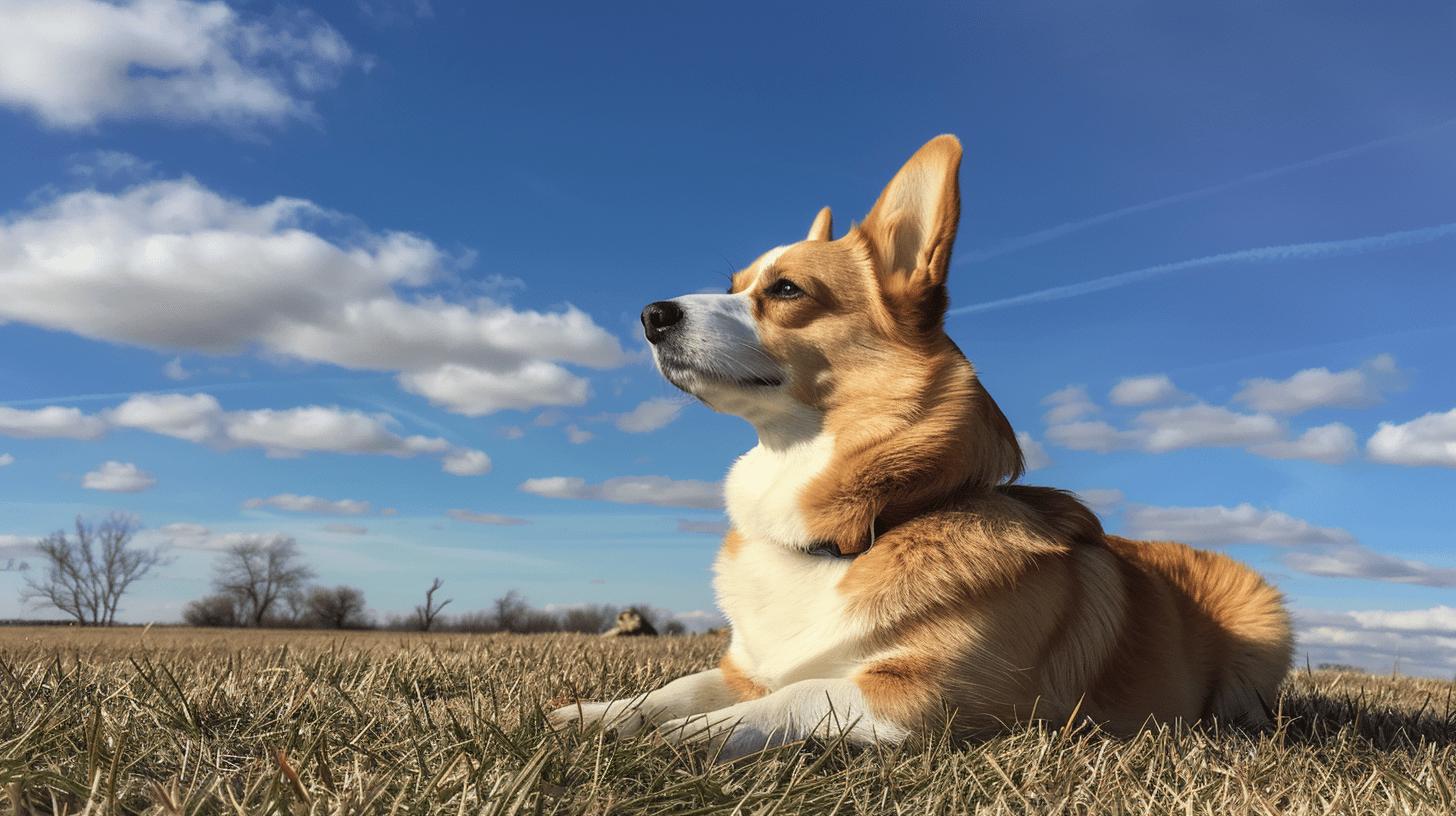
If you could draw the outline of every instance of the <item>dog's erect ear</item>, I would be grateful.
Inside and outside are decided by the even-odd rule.
[[[832,241],[832,214],[829,207],[824,207],[817,214],[807,234],[806,241]]]
[[[963,148],[953,135],[941,135],[928,142],[911,157],[888,184],[860,228],[868,239],[876,254],[887,291],[924,291],[942,287],[946,281],[950,257],[959,218],[958,172]]]

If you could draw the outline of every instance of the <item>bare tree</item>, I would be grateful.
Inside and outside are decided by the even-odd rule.
[[[268,540],[255,539],[238,542],[225,551],[217,564],[213,584],[216,590],[237,599],[243,611],[244,622],[256,627],[267,624],[280,598],[303,587],[314,574],[311,568],[301,562],[296,541],[290,537],[276,536]]]
[[[424,605],[418,605],[414,608],[415,620],[417,627],[420,631],[429,631],[444,607],[450,604],[454,599],[447,599],[437,605],[434,601],[435,593],[443,586],[443,582],[440,578],[436,577],[427,591]]]
[[[96,524],[77,516],[73,536],[60,529],[35,544],[46,565],[43,578],[28,577],[21,597],[37,607],[54,607],[83,625],[110,625],[114,623],[121,600],[132,584],[166,561],[162,548],[144,549],[131,546],[138,527],[135,517],[115,512]]]
[[[343,629],[365,628],[369,623],[366,613],[365,597],[363,591],[355,587],[342,585],[333,588],[315,587],[308,594],[308,603],[311,621],[326,628]]]
[[[532,610],[524,597],[514,590],[510,590],[507,594],[498,598],[494,602],[494,623],[499,632],[522,632]]]
[[[188,603],[183,612],[183,619],[189,625],[199,627],[238,627],[242,622],[238,601],[234,596],[223,593],[217,593]]]

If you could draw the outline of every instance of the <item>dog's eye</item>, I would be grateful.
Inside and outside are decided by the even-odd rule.
[[[798,285],[787,279],[779,279],[768,287],[766,291],[768,295],[773,297],[790,299],[802,295],[803,291]]]

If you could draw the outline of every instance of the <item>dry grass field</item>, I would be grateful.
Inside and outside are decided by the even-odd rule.
[[[550,734],[539,713],[545,702],[573,691],[595,699],[634,692],[715,663],[724,641],[710,636],[607,641],[581,636],[484,636],[212,631],[177,629],[91,631],[33,628],[0,630],[0,808],[15,813],[641,813],[903,813],[1456,814],[1456,684],[1425,680],[1300,670],[1287,685],[1278,730],[1262,734],[1162,728],[1125,741],[1082,730],[1023,726],[984,744],[956,745],[937,740],[881,752],[852,752],[839,745],[792,746],[742,764],[722,766],[645,741],[612,742],[597,734]]]

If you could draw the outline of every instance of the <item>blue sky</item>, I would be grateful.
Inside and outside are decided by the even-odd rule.
[[[1405,3],[1400,14],[1362,4],[991,4],[635,6],[360,2],[300,5],[74,2],[63,36],[39,37],[57,4],[0,3],[0,445],[0,565],[76,514],[132,511],[177,558],[128,598],[123,618],[169,620],[205,589],[214,553],[232,534],[293,534],[324,581],[360,584],[378,612],[406,611],[436,574],[465,610],[516,587],[537,604],[644,601],[707,620],[717,480],[754,438],[746,424],[683,401],[653,372],[636,324],[644,302],[708,287],[767,248],[801,237],[818,206],[833,206],[841,229],[865,212],[899,163],[933,134],[955,132],[966,146],[963,213],[947,327],[1038,456],[1028,481],[1085,491],[1115,532],[1179,537],[1244,558],[1280,584],[1300,614],[1303,655],[1429,673],[1456,672],[1456,570],[1449,503],[1456,490],[1456,198],[1456,21],[1448,3]],[[0,574],[0,618],[25,614],[13,572]]]

